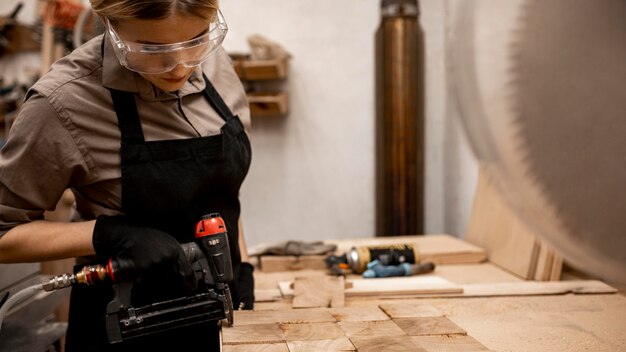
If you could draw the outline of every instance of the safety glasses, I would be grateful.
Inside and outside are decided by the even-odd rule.
[[[108,33],[112,41],[115,53],[121,65],[135,72],[147,74],[159,74],[171,71],[177,66],[194,67],[204,62],[222,43],[227,32],[228,28],[221,11],[217,10],[217,16],[210,23],[206,33],[187,41],[169,44],[141,44],[122,40],[113,28],[108,19],[105,20]]]

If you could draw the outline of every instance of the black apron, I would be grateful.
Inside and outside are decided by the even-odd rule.
[[[194,241],[195,224],[207,213],[220,213],[226,223],[235,279],[230,284],[235,308],[239,302],[236,285],[241,259],[238,243],[238,222],[240,214],[239,192],[241,185],[247,174],[251,160],[250,144],[240,119],[231,112],[211,83],[205,76],[206,87],[204,93],[207,100],[225,121],[220,135],[186,139],[145,142],[136,106],[134,94],[110,89],[121,130],[122,212],[134,221],[165,231],[182,243]],[[142,337],[118,344],[108,345],[105,326],[106,307],[112,296],[112,290],[107,287],[74,287],[72,290],[66,348],[66,352],[107,351],[160,351],[183,350],[197,345],[207,351],[219,351],[219,329],[216,322],[171,331],[146,338]],[[168,283],[159,283],[158,290],[166,290]]]

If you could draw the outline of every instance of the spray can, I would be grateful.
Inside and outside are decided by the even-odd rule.
[[[416,244],[395,244],[391,245],[369,246],[356,246],[351,248],[347,255],[348,265],[353,272],[357,274],[363,273],[367,268],[368,263],[374,260],[378,260],[382,265],[399,265],[403,263],[415,264],[419,262],[419,252]]]

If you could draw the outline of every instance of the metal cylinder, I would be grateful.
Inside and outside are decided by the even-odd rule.
[[[381,21],[376,33],[376,198],[377,202],[376,227],[378,236],[414,235],[423,233],[423,179],[424,141],[423,132],[424,126],[423,105],[423,35],[419,22],[419,5],[417,0],[381,0]]]
[[[394,244],[390,245],[368,246],[356,246],[351,248],[347,255],[348,265],[353,272],[357,274],[361,274],[366,270],[369,263],[375,260],[380,261],[382,265],[399,265],[403,263],[416,264],[420,260],[418,248],[416,244]]]

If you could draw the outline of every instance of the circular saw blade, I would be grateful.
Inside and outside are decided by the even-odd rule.
[[[526,171],[552,210],[562,234],[546,234],[547,240],[564,253],[571,264],[596,274],[625,282],[626,268],[626,89],[626,24],[626,0],[556,0],[546,1],[532,0],[525,3],[513,50],[512,62],[514,123],[517,128],[517,146],[526,164]]]
[[[626,284],[626,186],[626,105],[626,89],[620,86],[626,79],[626,24],[623,20],[626,4],[624,0],[601,0],[592,2],[584,0],[517,0],[511,1],[482,0],[461,3],[460,10],[454,13],[449,48],[451,88],[459,105],[463,125],[476,155],[507,201],[538,235],[554,246],[570,265],[599,278]]]

